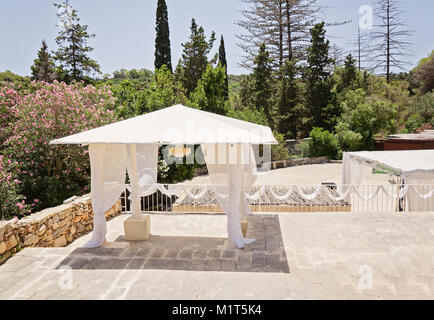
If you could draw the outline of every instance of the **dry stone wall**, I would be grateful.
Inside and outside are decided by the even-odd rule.
[[[20,220],[0,221],[0,265],[13,255],[24,247],[62,247],[73,241],[79,237],[92,231],[93,227],[93,214],[90,195],[85,195],[70,203],[47,209],[30,215]],[[106,219],[108,220],[121,214],[121,205],[120,200],[106,213]]]

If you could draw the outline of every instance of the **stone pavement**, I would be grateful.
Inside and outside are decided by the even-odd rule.
[[[258,241],[242,250],[235,250],[226,239],[226,218],[222,215],[152,215],[152,239],[142,242],[126,242],[123,237],[123,222],[128,216],[119,216],[108,223],[107,243],[101,248],[93,249],[81,248],[91,235],[84,236],[65,248],[26,248],[0,267],[0,299],[434,299],[434,213],[403,215],[366,215],[350,213],[280,213],[255,215],[250,218],[248,237],[256,237]]]
[[[289,270],[278,220],[277,216],[252,216],[249,220],[249,232],[247,236],[255,237],[256,242],[242,250],[228,247],[226,238],[199,237],[185,236],[171,236],[153,235],[149,240],[127,243],[121,235],[115,241],[122,247],[105,247],[93,249],[78,248],[73,251],[58,265],[57,269],[68,267],[75,269],[158,269],[169,270],[243,272],[280,272],[289,273]]]

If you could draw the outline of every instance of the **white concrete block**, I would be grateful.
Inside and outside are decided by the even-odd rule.
[[[140,214],[138,215],[133,215],[124,221],[125,240],[130,241],[140,241],[147,240],[150,236],[150,228],[151,220],[149,215]]]

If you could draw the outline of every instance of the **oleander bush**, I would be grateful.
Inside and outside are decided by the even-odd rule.
[[[21,167],[18,177],[21,193],[30,201],[39,200],[34,209],[38,210],[57,205],[70,196],[82,194],[89,191],[90,178],[89,171],[89,161],[87,148],[75,145],[48,145],[52,139],[59,138],[117,121],[113,112],[115,104],[115,99],[111,90],[107,87],[96,88],[90,85],[84,87],[82,83],[67,84],[56,82],[52,83],[38,82],[32,82],[30,93],[16,100],[15,104],[9,108],[15,121],[9,123],[5,131],[8,137],[4,142],[2,153]]]
[[[18,179],[18,175],[21,169],[19,167],[18,163],[12,161],[0,155],[0,220],[10,219],[16,216],[17,217],[23,216],[30,213],[32,205],[28,205],[26,202],[26,197],[19,193],[20,182]],[[37,203],[38,199],[33,200]]]

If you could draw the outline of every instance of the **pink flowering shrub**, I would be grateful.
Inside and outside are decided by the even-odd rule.
[[[21,98],[17,86],[12,83],[2,82],[4,83],[0,83],[0,145],[8,138],[7,133],[7,129],[11,123],[16,122],[16,114],[15,105],[19,102]]]
[[[18,171],[20,170],[17,163],[5,158],[0,155],[0,220],[9,219],[15,216],[19,217],[31,212],[31,206],[27,205],[24,196],[19,194],[19,186],[20,182],[17,177]]]
[[[73,195],[79,195],[89,191],[90,176],[88,151],[86,147],[71,145],[49,145],[50,140],[81,132],[116,121],[113,111],[115,100],[111,91],[108,87],[96,88],[92,86],[83,86],[80,82],[70,85],[56,82],[52,83],[32,82],[30,93],[18,100],[14,108],[16,119],[8,128],[9,138],[3,143],[3,152],[20,164],[21,168],[19,178],[22,182],[21,191],[29,200],[38,199],[38,203],[34,209],[38,210],[60,204],[64,200]]]

